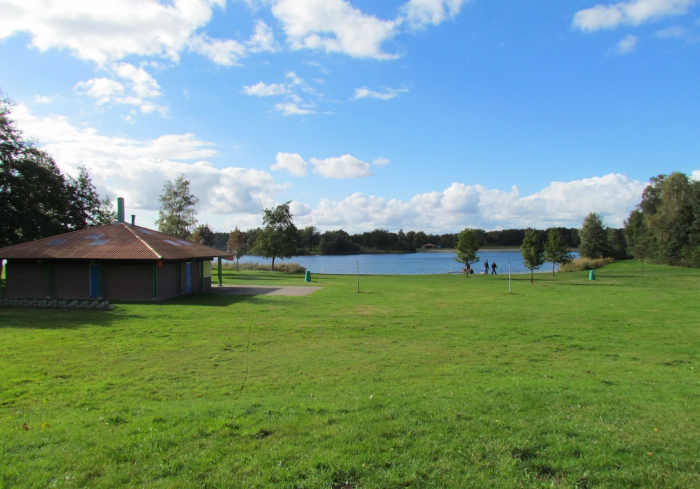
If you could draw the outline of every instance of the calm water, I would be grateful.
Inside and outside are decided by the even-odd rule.
[[[313,273],[332,274],[356,274],[359,264],[359,273],[366,275],[428,274],[457,273],[461,271],[462,265],[454,260],[456,253],[440,252],[427,253],[375,255],[319,256],[299,256],[286,260],[276,259],[275,263],[297,263]],[[519,251],[482,251],[478,252],[481,261],[472,265],[476,274],[484,271],[484,261],[497,262],[497,274],[507,274],[510,261],[511,273],[528,273],[522,262],[522,257]],[[245,256],[240,259],[240,263],[253,262],[269,264],[271,260],[256,256]],[[551,264],[547,263],[539,271],[551,271]]]

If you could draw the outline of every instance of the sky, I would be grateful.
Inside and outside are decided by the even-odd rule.
[[[0,0],[0,89],[16,103],[11,115],[25,136],[52,155],[63,173],[75,176],[84,165],[101,196],[125,197],[127,216],[135,213],[137,224],[154,228],[164,184],[184,174],[198,199],[197,219],[220,232],[261,226],[262,210],[289,201],[296,226],[357,233],[377,229],[450,233],[469,227],[485,229],[579,227],[590,212],[597,212],[608,226],[621,227],[652,176],[680,171],[700,180],[700,0],[633,0],[618,2],[591,0],[373,0],[112,0],[104,3],[91,0]]]

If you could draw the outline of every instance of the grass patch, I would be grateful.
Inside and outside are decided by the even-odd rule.
[[[700,437],[696,436],[700,407],[698,270],[646,265],[631,261],[610,264],[590,282],[586,273],[538,274],[532,286],[527,275],[514,276],[510,295],[507,276],[364,276],[357,294],[355,277],[313,274],[313,285],[324,287],[308,297],[194,295],[161,303],[119,304],[109,312],[0,309],[0,487],[296,487],[300,488],[465,487],[700,487]],[[291,274],[224,271],[225,283],[303,285],[303,278]]]

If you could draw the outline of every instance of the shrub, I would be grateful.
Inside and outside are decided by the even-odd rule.
[[[306,268],[296,263],[277,263],[275,266],[275,271],[283,273],[297,274],[305,273]],[[240,263],[239,268],[241,270],[270,271],[271,271],[271,264],[260,264],[256,262],[251,263]],[[235,264],[230,264],[233,266],[228,266],[226,267],[235,269]]]
[[[570,263],[561,265],[559,269],[560,272],[567,272],[584,271],[602,268],[603,267],[615,261],[613,258],[605,257],[607,258],[598,258],[592,259],[590,258],[580,257],[575,259]]]

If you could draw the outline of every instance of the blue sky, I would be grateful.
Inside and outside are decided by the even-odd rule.
[[[87,167],[101,195],[126,197],[128,214],[136,214],[138,223],[152,228],[164,182],[184,173],[199,199],[198,218],[218,231],[259,226],[262,209],[290,200],[296,225],[361,232],[376,228],[452,232],[468,227],[495,229],[518,227],[580,226],[588,212],[599,212],[609,226],[621,226],[651,176],[679,170],[700,179],[700,3],[695,0],[635,0],[605,3],[586,0],[525,2],[512,0],[177,0],[171,2],[116,0],[110,2],[31,0],[0,0],[0,88],[17,103],[13,113],[17,126],[52,154],[63,171],[74,175],[81,164]]]

